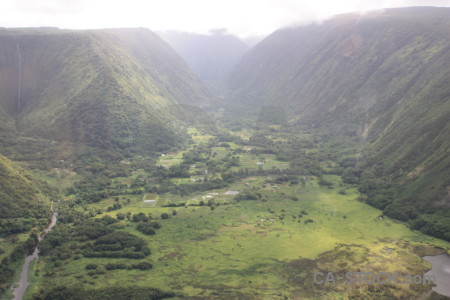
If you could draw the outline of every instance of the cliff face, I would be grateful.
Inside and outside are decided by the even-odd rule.
[[[51,29],[12,29],[0,31],[0,127],[5,131],[15,130],[19,135],[77,143],[103,148],[111,147],[138,146],[158,150],[172,146],[179,142],[181,135],[173,125],[176,120],[170,112],[170,106],[189,105],[203,107],[209,105],[208,93],[196,76],[179,56],[170,47],[151,31],[144,29],[133,29],[70,31]]]
[[[332,134],[342,134],[358,137],[367,143],[365,160],[354,173],[361,173],[360,189],[369,195],[367,201],[392,217],[413,222],[413,227],[448,239],[450,203],[448,193],[450,186],[450,83],[450,8],[417,8],[389,9],[383,12],[364,15],[342,15],[322,24],[279,30],[267,38],[246,54],[229,75],[228,84],[232,91],[229,102],[236,104],[243,103],[242,107],[251,107],[275,105],[285,107],[291,113],[291,121],[316,126]]]

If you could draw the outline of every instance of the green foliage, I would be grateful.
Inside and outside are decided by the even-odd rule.
[[[105,265],[105,269],[108,270],[125,269],[127,269],[127,265],[123,263],[108,263]]]
[[[383,210],[385,214],[403,221],[410,221],[417,228],[440,237],[446,236],[444,226],[429,216],[447,209],[450,174],[450,138],[450,74],[449,69],[450,53],[447,48],[449,20],[443,16],[448,14],[448,8],[417,8],[390,9],[376,15],[359,16],[349,15],[335,18],[321,24],[278,30],[259,44],[234,67],[227,81],[233,92],[230,101],[243,103],[241,110],[263,106],[264,116],[270,121],[270,111],[265,106],[279,106],[285,108],[291,121],[307,128],[315,128],[329,138],[336,136],[354,137],[365,143],[365,149],[357,155],[340,156],[339,167],[332,172],[342,175],[344,183],[358,185],[367,203]],[[292,160],[289,149],[278,151],[278,158],[290,161],[292,167],[308,169],[309,173],[319,177],[319,185],[332,186],[320,176],[324,173],[323,163],[304,159],[312,154],[305,150],[317,143],[312,137],[311,141],[297,143],[299,153]],[[255,134],[249,140],[255,145],[269,145],[262,136]],[[413,221],[421,215],[420,221]]]
[[[147,262],[141,262],[137,264],[133,264],[132,267],[134,269],[144,270],[148,270],[154,267],[153,266],[151,263]]]
[[[36,224],[36,219],[49,217],[49,200],[43,190],[47,189],[50,190],[45,184],[36,180],[26,171],[16,166],[9,160],[0,154],[0,235],[5,233],[22,232],[29,229]],[[28,218],[22,221],[16,218]],[[9,220],[1,220],[2,218]]]
[[[7,78],[0,83],[2,94],[0,98],[0,130],[10,132],[0,145],[30,156],[27,148],[16,147],[17,142],[27,138],[40,148],[35,152],[46,151],[45,156],[52,160],[51,153],[40,144],[50,144],[54,155],[61,156],[61,150],[74,153],[79,159],[94,152],[103,158],[114,159],[118,156],[139,153],[151,154],[157,151],[166,151],[177,147],[187,139],[178,119],[189,111],[182,105],[209,106],[209,93],[174,50],[148,29],[132,29],[81,31],[72,31],[49,29],[31,30],[1,30],[0,35],[2,55],[5,66],[1,72],[2,78]],[[27,87],[21,100],[21,107],[17,106],[17,86],[10,82],[16,82],[17,62],[15,58],[18,48],[26,59],[27,76],[23,78],[22,86]]]
[[[136,228],[137,230],[147,235],[154,235],[156,233],[155,229],[157,228],[153,227],[151,223],[143,222],[142,222],[138,224]]]
[[[121,299],[138,300],[151,300],[166,299],[175,296],[175,293],[164,292],[158,289],[143,287],[109,287],[101,289],[96,289],[86,290],[77,286],[60,286],[48,290],[38,295],[33,296],[32,300],[76,300],[80,299],[87,300],[117,300]]]
[[[146,243],[141,239],[127,232],[121,231],[116,231],[105,235],[97,239],[94,244],[95,246],[102,245],[120,245],[121,249],[130,248],[135,251],[141,251],[146,247]]]
[[[5,291],[3,288],[11,279],[15,273],[15,267],[17,262],[22,260],[26,255],[28,255],[34,251],[37,241],[37,236],[34,234],[30,234],[29,238],[15,246],[13,250],[7,257],[3,257],[0,263],[0,296]]]
[[[109,216],[105,216],[99,219],[85,219],[81,220],[77,219],[74,224],[59,224],[50,232],[46,236],[39,246],[40,254],[44,256],[48,255],[54,260],[65,260],[72,257],[73,249],[77,249],[78,253],[82,253],[86,257],[130,258],[133,259],[143,259],[151,253],[145,241],[130,233],[117,230],[114,226],[117,220]]]
[[[151,219],[148,216],[141,212],[140,213],[132,215],[132,221],[135,222],[147,222]]]
[[[98,265],[96,264],[87,264],[85,267],[86,270],[94,270],[98,268]]]
[[[234,197],[235,200],[239,202],[239,201],[250,200],[256,200],[261,199],[261,193],[257,193],[247,192],[245,193],[239,194]]]

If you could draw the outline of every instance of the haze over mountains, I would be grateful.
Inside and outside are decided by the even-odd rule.
[[[229,34],[224,30],[212,31],[210,35],[204,35],[174,31],[160,32],[159,34],[180,54],[196,73],[205,85],[216,94],[220,94],[224,89],[225,76],[228,74],[231,68],[250,48],[245,43],[235,36]]]

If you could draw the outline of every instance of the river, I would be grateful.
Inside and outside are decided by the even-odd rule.
[[[22,300],[25,292],[29,284],[28,280],[29,270],[30,263],[38,258],[39,254],[38,246],[40,241],[44,238],[45,234],[52,230],[57,221],[57,213],[55,212],[52,216],[51,221],[45,229],[42,235],[38,238],[38,242],[34,251],[32,254],[27,256],[23,265],[18,286],[14,290],[14,296],[13,300]]]
[[[450,296],[450,256],[446,254],[440,254],[442,255],[428,256],[422,257],[432,265],[432,269],[424,275],[434,276],[436,285],[437,286],[432,288],[435,292],[446,296]]]

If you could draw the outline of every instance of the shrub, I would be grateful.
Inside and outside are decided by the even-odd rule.
[[[160,229],[161,228],[161,224],[158,222],[150,222],[150,226],[156,229]]]
[[[154,235],[156,232],[154,227],[152,227],[150,223],[146,223],[142,222],[138,224],[136,228],[137,230],[147,235]]]
[[[148,270],[154,267],[153,266],[151,263],[147,262],[140,262],[142,263],[134,264],[132,266],[133,269]]]
[[[108,263],[105,265],[105,269],[108,270],[123,269],[127,269],[127,265],[123,263]]]
[[[86,270],[93,270],[97,269],[98,265],[96,264],[87,264],[85,267]]]

